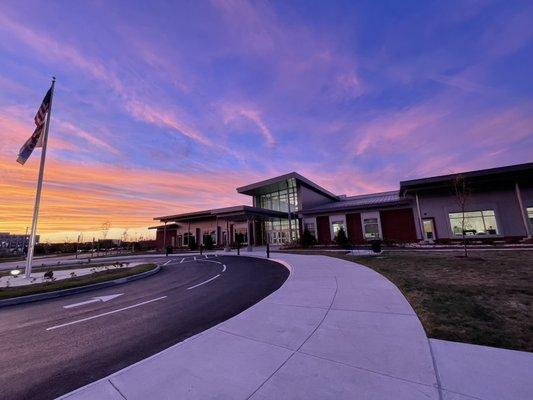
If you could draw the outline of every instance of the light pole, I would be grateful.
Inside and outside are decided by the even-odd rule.
[[[28,250],[28,231],[29,227],[27,225],[25,228],[25,237],[24,241],[25,245],[24,246],[25,253],[27,256]]]
[[[80,236],[82,235],[79,234],[77,239],[76,250],[75,259],[79,258],[78,257],[78,252],[80,240]]]

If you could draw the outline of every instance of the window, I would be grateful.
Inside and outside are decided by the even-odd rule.
[[[344,225],[344,221],[332,221],[331,225],[332,225],[333,238],[336,238],[340,229],[343,229],[346,234],[346,230]]]
[[[307,221],[304,225],[304,230],[307,229],[311,234],[312,235],[316,238],[316,227],[314,222],[308,223]]]
[[[283,183],[279,189],[273,189],[272,192],[262,194],[257,196],[255,202],[261,208],[284,212],[288,212],[288,208],[289,202],[291,212],[298,212],[298,206],[297,185],[295,179],[288,179],[288,189]]]
[[[529,221],[530,224],[533,228],[533,207],[527,207],[527,214]]]
[[[363,227],[364,237],[367,239],[371,239],[378,238],[380,237],[379,228],[378,218],[364,218],[363,221]]]
[[[474,211],[464,212],[464,226],[463,223],[463,212],[449,213],[450,224],[454,235],[477,235],[495,235],[499,234],[494,210],[485,210],[481,211]]]

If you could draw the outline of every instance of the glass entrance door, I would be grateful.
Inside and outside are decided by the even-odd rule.
[[[424,235],[426,241],[433,242],[436,238],[434,223],[434,219],[432,218],[422,219],[423,223]]]

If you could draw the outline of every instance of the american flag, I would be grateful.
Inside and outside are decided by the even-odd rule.
[[[17,162],[23,165],[27,160],[33,151],[35,147],[42,147],[42,142],[44,129],[45,119],[48,110],[49,112],[52,89],[50,88],[46,94],[34,118],[36,128],[31,136],[24,144],[21,148],[18,155]]]

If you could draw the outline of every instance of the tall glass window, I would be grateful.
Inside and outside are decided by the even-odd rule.
[[[462,235],[464,231],[464,235],[495,235],[499,234],[494,210],[484,210],[480,211],[470,211],[464,213],[464,225],[463,222],[463,213],[460,212],[456,213],[449,213],[450,224],[451,224],[453,235]]]
[[[288,194],[287,192],[287,188],[285,188],[257,196],[257,205],[262,208],[272,210],[284,212],[288,212],[288,204],[290,204],[291,212],[298,212],[298,204],[297,187],[295,179],[289,179],[288,184]]]

